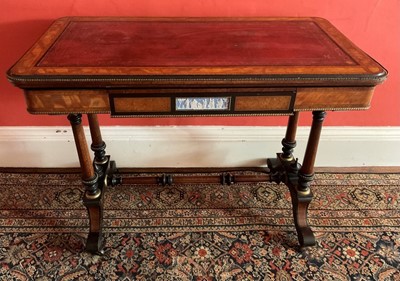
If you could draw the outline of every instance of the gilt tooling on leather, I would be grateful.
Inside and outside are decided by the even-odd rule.
[[[251,22],[146,22],[135,21],[127,22],[114,21],[100,22],[91,22],[71,22],[57,42],[46,54],[37,66],[109,66],[236,66],[249,65],[253,66],[270,65],[307,65],[311,66],[328,65],[355,65],[354,61],[330,39],[325,34],[318,25],[311,21]]]

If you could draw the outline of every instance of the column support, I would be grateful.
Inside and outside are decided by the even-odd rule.
[[[297,185],[294,181],[291,191],[293,210],[295,225],[298,235],[299,241],[301,246],[312,246],[316,244],[315,237],[308,223],[308,208],[313,196],[310,186],[314,178],[314,166],[323,122],[327,113],[323,111],[313,111],[313,119],[308,141],[304,158],[303,164],[298,172]]]
[[[97,116],[97,114],[87,114],[88,118],[91,137],[92,140],[91,149],[94,152],[95,156],[93,163],[94,167],[96,171],[100,178],[103,174],[103,165],[107,163],[108,159],[106,156],[105,147],[106,149],[106,143],[103,141],[101,133]]]
[[[99,177],[95,170],[91,159],[82,124],[82,114],[69,114],[68,119],[70,122],[74,136],[77,151],[82,173],[82,182],[86,188],[83,199],[83,202],[88,211],[89,217],[89,233],[86,245],[86,250],[93,253],[102,253],[102,233],[103,211],[103,204],[102,184],[99,185]]]
[[[294,114],[289,117],[285,138],[281,142],[283,146],[282,149],[283,152],[281,156],[283,160],[288,161],[294,160],[293,159],[293,153],[294,149],[296,146],[296,135],[299,116],[299,112],[294,112]]]

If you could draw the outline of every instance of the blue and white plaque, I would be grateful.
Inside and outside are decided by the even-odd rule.
[[[176,98],[176,111],[197,111],[201,110],[208,111],[208,110],[213,111],[229,110],[230,106],[230,97],[184,97],[180,98]]]

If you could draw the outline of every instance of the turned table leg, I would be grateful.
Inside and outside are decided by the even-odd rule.
[[[295,112],[292,116],[289,117],[285,138],[282,141],[282,145],[283,145],[282,149],[283,153],[281,156],[283,160],[289,161],[293,160],[293,153],[294,149],[296,146],[296,139],[295,141],[296,136],[298,120],[299,116],[299,112]]]
[[[299,116],[299,112],[294,112],[289,118],[285,136],[282,140],[282,153],[277,153],[277,158],[267,158],[267,164],[270,171],[270,175],[271,181],[275,182],[279,184],[283,182],[291,189],[293,188],[293,184],[288,175],[288,173],[294,172],[296,177],[297,177],[297,170],[292,171],[293,166],[297,169],[297,161],[298,160],[294,161],[293,151],[296,146],[296,135]],[[297,184],[297,178],[295,183]]]
[[[301,246],[310,246],[315,245],[316,241],[312,231],[308,224],[307,219],[308,207],[313,197],[310,186],[313,180],[314,174],[314,165],[316,157],[322,126],[326,113],[323,111],[313,111],[313,120],[307,145],[304,158],[303,163],[298,173],[298,182],[296,192],[292,192],[292,196],[293,210],[296,228]]]
[[[93,166],[85,136],[82,124],[82,114],[69,114],[68,116],[73,132],[77,151],[82,173],[82,181],[86,188],[83,199],[83,203],[87,208],[89,216],[89,221],[90,225],[89,230],[89,235],[87,240],[86,249],[91,252],[96,253],[101,253],[102,241],[102,226],[103,216],[102,195],[102,191],[99,187],[99,177]]]
[[[99,125],[98,119],[96,114],[87,114],[88,118],[91,137],[92,141],[91,148],[95,155],[93,164],[96,171],[99,177],[101,177],[102,176],[104,171],[103,166],[107,163],[108,159],[105,154],[106,154],[105,150],[106,146],[105,142],[103,141]]]

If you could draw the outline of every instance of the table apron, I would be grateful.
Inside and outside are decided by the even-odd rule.
[[[374,92],[374,86],[368,87],[309,87],[287,88],[221,88],[187,89],[183,88],[175,89],[67,89],[25,89],[25,96],[29,113],[34,114],[105,113],[116,117],[163,116],[219,116],[262,115],[289,115],[296,111],[333,110],[359,110],[368,109]]]

